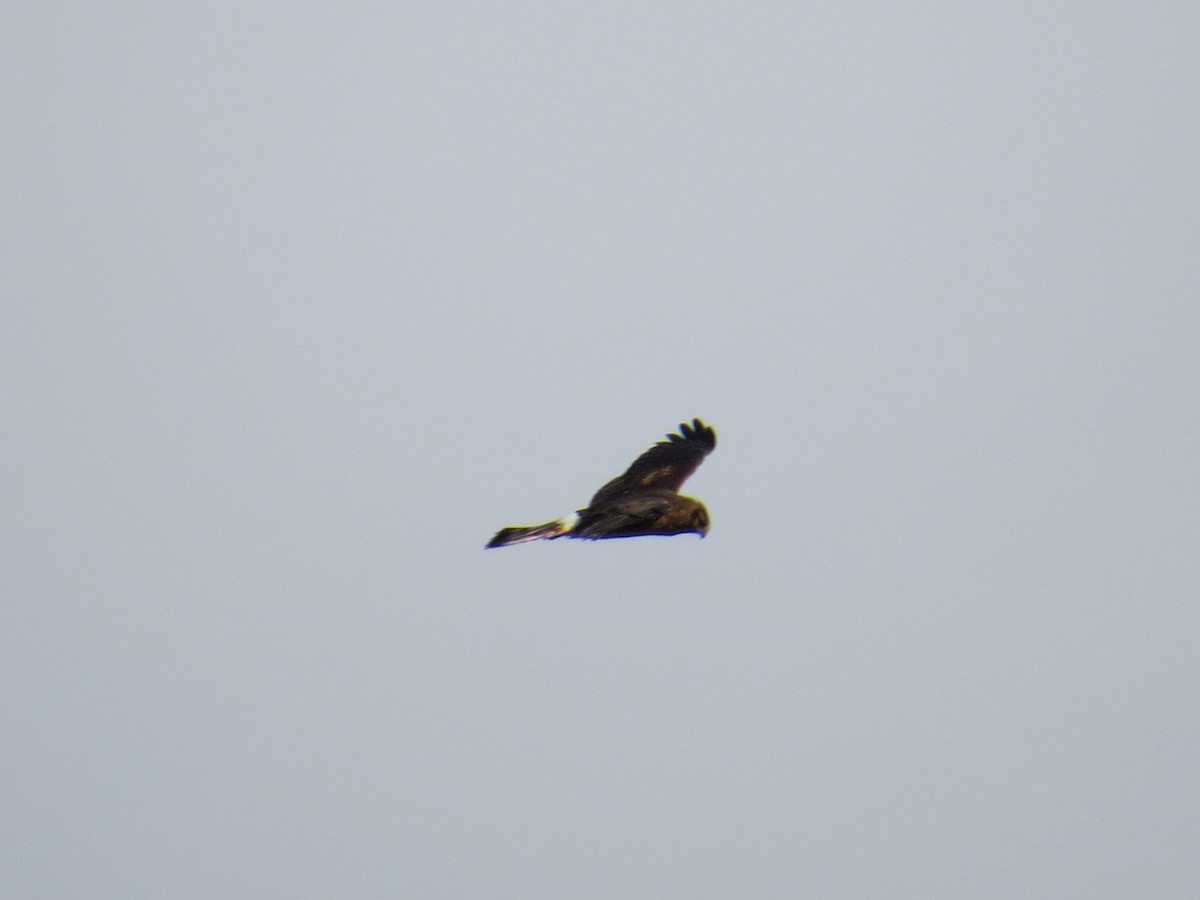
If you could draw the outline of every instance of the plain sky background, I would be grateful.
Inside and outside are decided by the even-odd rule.
[[[0,895],[13,898],[596,898],[1193,898],[1200,895],[1200,55],[1200,6],[1189,2],[666,3],[662,2],[70,3],[7,3],[0,32],[3,442]],[[566,514],[678,422],[699,415],[717,427],[720,445],[687,486],[713,514],[710,536],[481,549],[496,528]]]

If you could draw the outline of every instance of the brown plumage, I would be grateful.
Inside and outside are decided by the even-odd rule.
[[[598,490],[587,507],[559,520],[535,526],[514,526],[501,529],[485,546],[492,548],[530,541],[565,537],[593,539],[696,533],[703,537],[709,529],[708,511],[700,501],[678,494],[678,490],[716,445],[715,431],[695,418],[691,424],[682,423],[678,434],[672,433],[639,456],[625,473],[615,478]]]

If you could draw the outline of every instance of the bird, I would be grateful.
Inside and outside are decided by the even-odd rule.
[[[695,417],[691,423],[680,423],[678,433],[670,433],[639,456],[624,473],[611,480],[596,492],[587,507],[548,523],[531,526],[511,526],[500,529],[486,545],[485,549],[563,537],[592,540],[657,535],[697,534],[702,538],[708,533],[710,523],[708,511],[699,500],[679,494],[678,490],[717,444],[714,429]]]

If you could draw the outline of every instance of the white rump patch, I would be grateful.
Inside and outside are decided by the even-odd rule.
[[[571,530],[578,522],[580,517],[576,511],[556,520],[556,524],[562,527],[561,533],[565,533]]]

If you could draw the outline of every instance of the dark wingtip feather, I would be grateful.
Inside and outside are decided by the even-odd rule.
[[[714,450],[716,443],[716,437],[714,429],[698,418],[694,418],[690,426],[686,424],[681,425],[681,430],[687,439],[697,440],[704,444],[708,451]]]
[[[666,435],[667,441],[659,443],[678,443],[688,441],[698,441],[710,452],[715,449],[716,443],[715,431],[712,427],[705,424],[698,418],[694,418],[691,423],[683,422],[678,427],[678,431]]]

